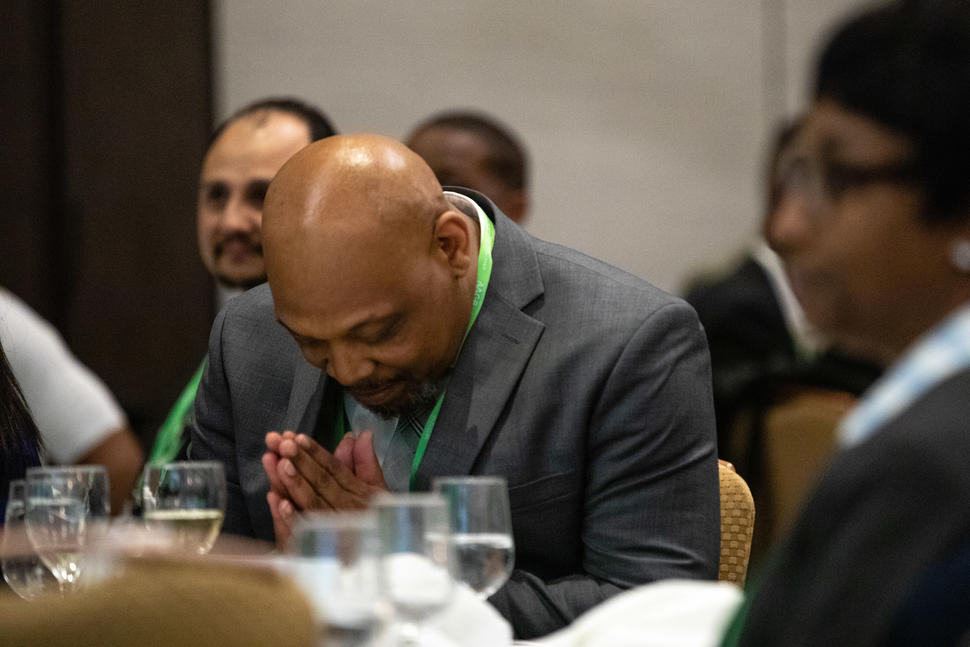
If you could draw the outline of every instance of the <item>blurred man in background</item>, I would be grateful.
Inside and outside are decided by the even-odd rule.
[[[525,148],[513,133],[493,119],[479,113],[464,111],[450,111],[437,114],[418,125],[405,139],[405,144],[425,160],[442,186],[460,186],[476,190],[488,196],[513,221],[522,224],[528,215],[529,207],[528,182],[528,160]]]
[[[214,130],[203,161],[199,184],[197,219],[200,254],[206,267],[216,280],[219,309],[230,298],[266,280],[261,238],[262,208],[267,187],[281,166],[296,152],[312,142],[336,133],[327,117],[316,108],[294,98],[265,98],[247,105],[229,117]],[[184,457],[188,436],[184,431],[189,420],[203,366],[200,366],[184,390],[159,430],[149,460],[154,463],[163,463]]]

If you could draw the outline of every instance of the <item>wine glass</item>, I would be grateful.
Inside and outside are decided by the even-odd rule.
[[[223,522],[227,500],[226,483],[223,465],[217,461],[185,461],[156,465],[149,464],[145,466],[142,490],[143,518],[149,531],[166,539],[173,550],[184,551],[200,555],[207,554],[215,542]]]
[[[57,580],[40,559],[27,539],[25,523],[26,505],[26,480],[18,479],[10,482],[9,494],[4,519],[2,554],[0,564],[4,579],[12,590],[23,599],[32,600],[59,588]]]
[[[486,599],[498,590],[508,579],[514,565],[514,548],[507,483],[503,477],[491,476],[461,476],[457,477],[440,477],[433,480],[432,489],[442,494],[448,502],[452,528],[451,542],[455,563],[453,568],[457,579],[466,583],[480,599]]]
[[[400,621],[398,634],[403,645],[419,645],[423,622],[444,608],[450,599],[453,585],[450,571],[449,540],[450,529],[447,502],[439,493],[411,493],[406,494],[380,494],[373,499],[373,506],[377,511],[379,544],[381,557],[380,579],[384,596],[393,607]]]
[[[357,647],[370,641],[382,619],[380,590],[378,580],[378,554],[376,517],[373,511],[317,513],[304,516],[295,523],[289,546],[293,555],[291,575],[307,594],[323,627],[326,644],[338,647]]]
[[[57,580],[61,594],[72,592],[77,589],[83,570],[85,553],[94,548],[107,529],[110,511],[109,480],[104,466],[31,467],[26,470],[26,510],[25,523],[29,542]]]

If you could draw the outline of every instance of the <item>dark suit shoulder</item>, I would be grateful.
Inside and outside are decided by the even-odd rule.
[[[684,303],[682,299],[664,291],[644,279],[610,264],[587,255],[579,251],[556,244],[535,239],[535,247],[543,280],[546,290],[557,295],[580,299],[597,298],[610,299],[630,310],[653,311],[668,305]]]
[[[294,363],[303,361],[299,349],[289,334],[276,319],[272,297],[268,284],[262,284],[230,300],[219,314],[213,329],[220,335],[220,342],[224,350],[222,355],[230,372],[241,371],[241,375],[260,375],[288,381],[291,377]]]
[[[781,307],[765,271],[754,259],[748,258],[727,275],[713,281],[693,285],[687,291],[685,298],[695,309],[709,335],[733,339],[741,345],[761,350],[763,345],[787,347],[791,344]],[[770,342],[766,344],[766,334]]]
[[[275,321],[273,298],[267,283],[263,283],[229,300],[223,308],[220,315],[233,319],[240,318],[256,323],[279,325]]]
[[[872,438],[857,448],[862,451],[868,443],[872,445],[866,451],[884,456],[887,460],[891,457],[903,468],[918,470],[926,469],[928,461],[938,468],[945,466],[966,483],[970,493],[970,470],[966,469],[970,453],[970,370],[966,370],[946,380],[929,391],[912,406],[890,422]]]

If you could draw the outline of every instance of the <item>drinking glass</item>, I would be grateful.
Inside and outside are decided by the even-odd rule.
[[[324,629],[323,638],[325,644],[337,647],[356,647],[368,644],[382,620],[380,591],[378,580],[378,555],[376,514],[372,511],[317,513],[304,516],[295,523],[290,543],[290,551],[294,556],[291,571],[293,578],[306,592]]]
[[[455,563],[453,569],[456,579],[465,582],[480,599],[486,599],[498,590],[508,579],[514,565],[514,548],[507,483],[503,477],[491,476],[437,477],[433,482],[432,489],[441,493],[448,502],[452,528],[451,541]]]
[[[9,494],[4,519],[2,554],[0,561],[4,579],[12,590],[23,599],[32,600],[59,588],[57,581],[51,572],[43,563],[27,539],[25,523],[26,505],[26,480],[18,479],[10,482]]]
[[[142,490],[143,517],[149,531],[166,539],[171,549],[202,555],[208,553],[214,544],[222,525],[227,499],[225,474],[222,463],[215,461],[187,461],[155,465],[145,465]]]
[[[61,594],[76,591],[83,571],[85,553],[96,547],[98,540],[106,533],[110,511],[109,481],[104,466],[64,466],[60,467],[28,467],[26,474],[26,487],[27,491],[25,524],[29,541],[43,562],[51,571],[58,582]]]
[[[447,503],[440,494],[430,493],[382,494],[374,497],[373,506],[377,511],[379,544],[381,557],[380,580],[384,596],[393,607],[399,621],[398,634],[403,645],[416,645],[420,643],[423,622],[444,608],[450,599],[453,585],[450,571],[449,538],[450,530]]]

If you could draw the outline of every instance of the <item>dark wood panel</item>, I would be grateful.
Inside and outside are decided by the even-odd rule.
[[[11,127],[17,156],[27,155],[16,181],[27,187],[17,199],[24,212],[12,207],[17,216],[4,226],[9,239],[0,239],[0,272],[18,264],[22,275],[9,285],[56,323],[77,355],[107,382],[146,441],[203,355],[213,311],[212,282],[198,258],[195,229],[195,198],[198,167],[211,124],[209,6],[205,0],[182,0],[176,3],[78,0],[68,3],[14,3],[25,24],[9,29],[20,34],[11,79],[3,78],[3,95],[8,96],[23,123]],[[23,263],[9,261],[18,247],[29,251]]]
[[[50,26],[54,13],[50,2],[25,0],[0,3],[0,283],[21,296],[51,320],[57,316],[54,287],[49,278],[51,270],[51,230],[56,194],[51,188],[51,179],[54,175],[53,132],[48,126],[52,118],[51,80],[56,49],[51,43]]]

